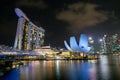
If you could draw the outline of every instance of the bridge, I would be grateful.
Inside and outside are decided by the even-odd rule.
[[[16,13],[18,17],[18,21],[16,35],[14,45],[13,49],[14,47],[14,50],[18,51],[25,50],[32,50],[38,48],[40,48],[44,43],[45,30],[41,27],[39,27],[32,23],[29,19],[19,8],[15,8],[15,13]]]

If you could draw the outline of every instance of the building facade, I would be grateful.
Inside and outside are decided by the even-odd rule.
[[[19,18],[18,17],[18,22],[16,34],[14,45],[14,50],[32,50],[36,48],[40,48],[44,43],[45,30],[41,27],[38,27],[32,23],[22,11],[18,8],[16,8],[15,11],[16,13]]]

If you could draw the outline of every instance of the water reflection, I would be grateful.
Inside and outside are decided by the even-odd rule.
[[[110,71],[108,64],[109,66],[108,61],[108,56],[101,56],[99,60],[97,67],[96,65],[97,75],[97,79],[105,80],[109,80],[110,78],[109,79],[110,75],[109,77],[110,73],[109,71]]]
[[[60,80],[60,76],[61,78],[60,73],[60,61],[58,59],[56,62],[56,70],[57,80]]]
[[[85,60],[87,61],[79,60],[64,60],[48,61],[32,61],[26,65],[13,69],[6,74],[5,74],[3,78],[0,78],[0,80],[2,79],[5,80],[120,80],[120,61],[120,57],[116,56],[101,56],[99,60]]]
[[[86,62],[78,64],[75,62],[75,65],[74,62],[72,62],[68,67],[68,75],[70,80],[74,80],[72,79],[77,80],[78,78],[78,80],[82,79],[83,80],[88,80],[88,70],[89,64]]]

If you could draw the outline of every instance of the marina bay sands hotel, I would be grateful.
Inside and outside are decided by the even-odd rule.
[[[45,31],[42,27],[38,27],[30,21],[28,17],[18,8],[15,8],[15,11],[18,17],[19,17],[18,20],[17,28],[15,40],[14,45],[13,49],[14,47],[14,50],[32,50],[38,48],[39,48],[43,45],[44,41]]]

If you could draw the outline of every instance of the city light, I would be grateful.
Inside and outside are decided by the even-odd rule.
[[[88,37],[89,43],[92,44],[94,43],[94,41],[92,37]]]
[[[102,40],[104,39],[99,39],[100,42],[104,41]]]
[[[92,37],[88,37],[89,40],[92,40]]]

